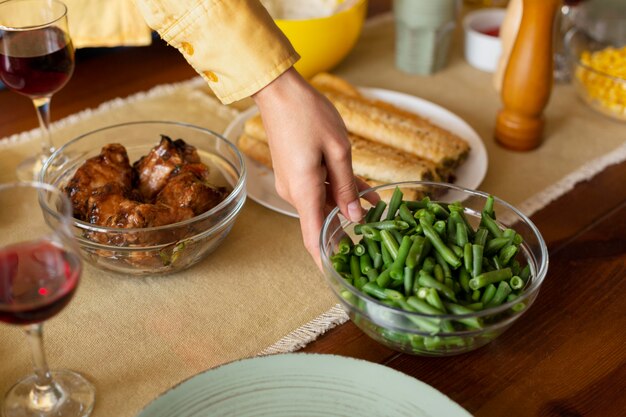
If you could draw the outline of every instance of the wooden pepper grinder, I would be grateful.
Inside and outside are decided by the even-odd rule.
[[[504,74],[501,95],[504,107],[498,114],[496,122],[495,135],[497,141],[505,147],[515,150],[524,151],[534,149],[541,143],[544,124],[543,111],[548,102],[551,93],[553,77],[553,29],[556,13],[560,6],[561,0],[523,0],[521,24]]]

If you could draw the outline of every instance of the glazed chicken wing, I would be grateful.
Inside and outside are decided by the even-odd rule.
[[[222,201],[228,192],[223,188],[213,186],[206,181],[208,177],[208,168],[203,164],[189,164],[183,166],[178,173],[170,178],[157,196],[156,202],[169,206],[175,211],[191,209],[195,215],[203,213],[214,207]]]
[[[126,150],[121,144],[110,144],[103,147],[100,154],[87,160],[76,172],[65,188],[65,192],[69,197],[72,203],[74,211],[74,217],[81,220],[87,220],[88,201],[93,191],[108,184],[113,184],[117,186],[121,193],[125,193],[130,192],[132,185],[132,170]]]
[[[195,148],[187,144],[180,139],[173,141],[167,136],[162,135],[160,144],[152,149],[149,154],[143,157],[133,165],[136,176],[138,190],[144,202],[152,202],[157,194],[162,190],[171,175],[177,173],[184,164],[191,163],[200,163],[200,159]]]

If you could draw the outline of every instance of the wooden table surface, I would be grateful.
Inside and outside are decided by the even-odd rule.
[[[336,328],[306,347],[303,351],[343,355],[380,363],[415,377],[441,391],[477,416],[626,416],[626,271],[626,161],[608,168],[593,178],[581,184],[531,217],[547,241],[550,255],[550,266],[548,276],[533,307],[506,332],[492,343],[471,353],[447,358],[431,358],[411,356],[394,352],[371,340],[350,322]],[[114,98],[121,97],[161,84],[189,79],[196,74],[175,49],[168,47],[159,41],[149,47],[79,52],[73,79],[52,99],[52,115],[55,120]],[[9,91],[0,91],[0,138],[37,127],[35,113],[29,100]],[[390,0],[371,0],[370,15],[388,9]]]

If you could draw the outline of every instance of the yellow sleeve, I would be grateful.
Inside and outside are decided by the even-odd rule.
[[[258,0],[135,0],[149,26],[158,31],[162,38],[171,45],[177,48],[200,75],[204,78],[220,100],[226,104],[252,95],[268,84],[293,65],[300,58],[287,39]]]

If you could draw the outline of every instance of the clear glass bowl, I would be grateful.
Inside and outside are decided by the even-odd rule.
[[[571,29],[566,36],[566,46],[571,68],[572,82],[579,97],[593,109],[616,120],[626,121],[626,76],[615,76],[600,70],[596,64],[592,64],[591,56],[611,48],[619,49],[626,46],[626,38],[619,42],[613,40],[599,41],[583,30],[579,29]],[[622,67],[621,73],[624,74],[623,68],[626,67],[626,56],[622,53],[622,64],[613,63]]]
[[[143,121],[127,123],[105,127],[85,134],[69,142],[57,150],[45,164],[41,173],[41,180],[60,188],[64,187],[84,161],[99,154],[104,144],[121,143],[126,147],[131,163],[139,159],[159,143],[161,133],[175,139],[181,138],[187,143],[196,147],[202,161],[210,168],[211,184],[226,187],[231,193],[213,209],[187,220],[169,225],[148,228],[130,229],[103,227],[78,220],[73,221],[73,231],[84,258],[96,267],[120,273],[135,275],[158,275],[176,272],[195,264],[215,249],[228,234],[245,202],[245,167],[241,154],[232,143],[210,130],[186,124],[174,122]],[[45,213],[52,219],[58,217],[57,208],[50,204],[44,204]],[[103,241],[120,242],[119,245],[98,243]]]
[[[407,311],[386,305],[355,288],[334,269],[330,258],[342,237],[348,234],[355,243],[362,237],[354,233],[355,224],[343,217],[336,207],[325,220],[321,234],[320,247],[324,272],[329,284],[353,322],[370,337],[394,350],[415,355],[434,356],[447,356],[471,351],[492,341],[513,324],[534,302],[548,270],[548,254],[546,245],[538,229],[523,213],[504,201],[495,198],[494,208],[500,227],[510,227],[523,237],[519,258],[523,257],[530,265],[531,277],[527,282],[523,291],[518,298],[495,307],[462,315],[430,315]],[[464,214],[476,230],[488,194],[444,183],[418,182],[405,182],[372,188],[387,202],[397,185],[407,194],[412,193],[429,196],[432,201],[448,203],[459,201],[465,207]],[[428,333],[417,327],[414,322],[424,318],[441,320],[480,319],[484,325],[480,329],[449,332]],[[367,209],[372,205],[362,198],[363,207]]]

